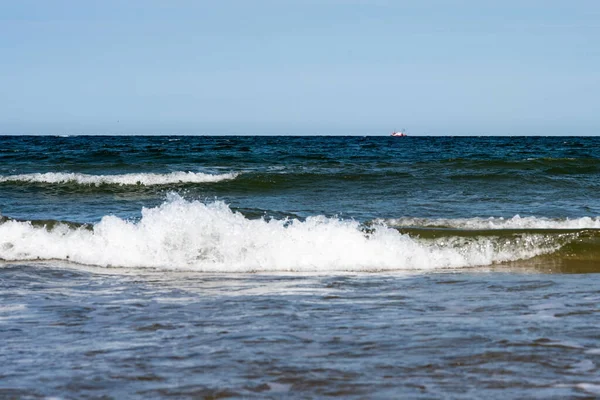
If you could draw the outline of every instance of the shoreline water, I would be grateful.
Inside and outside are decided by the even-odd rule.
[[[95,397],[99,395],[134,398],[242,397],[247,398],[300,397],[381,398],[403,396],[417,398],[452,396],[477,399],[482,396],[535,397],[573,397],[598,395],[597,379],[600,354],[596,331],[600,301],[598,274],[575,275],[488,271],[439,272],[420,274],[203,274],[178,272],[56,268],[51,263],[42,266],[8,265],[1,267],[0,337],[3,341],[1,395],[11,397]]]

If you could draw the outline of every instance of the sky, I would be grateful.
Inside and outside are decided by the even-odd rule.
[[[600,133],[600,0],[412,0],[195,0],[96,0],[0,0],[0,134],[124,134],[383,135],[404,127],[412,135],[595,135]]]

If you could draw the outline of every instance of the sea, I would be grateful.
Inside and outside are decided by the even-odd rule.
[[[600,398],[600,137],[177,136],[1,136],[0,141],[0,399],[93,399],[342,398],[346,399],[461,398]]]

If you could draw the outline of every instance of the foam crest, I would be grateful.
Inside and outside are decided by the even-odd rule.
[[[197,201],[187,201],[172,194],[169,199],[159,207],[142,209],[142,218],[136,222],[124,220],[114,216],[106,216],[91,229],[81,228],[73,229],[62,223],[51,230],[35,226],[28,222],[9,220],[0,225],[0,259],[12,261],[23,260],[56,259],[91,265],[119,267],[142,267],[220,272],[285,271],[367,271],[409,269],[427,270],[476,266],[528,258],[555,250],[560,246],[541,235],[530,235],[514,241],[489,238],[446,238],[442,240],[424,240],[413,238],[381,224],[367,234],[357,222],[320,216],[310,217],[305,220],[248,219],[221,202],[205,204]]]
[[[42,183],[58,184],[67,183],[75,183],[85,185],[100,185],[104,184],[127,185],[161,185],[177,183],[203,183],[216,182],[234,179],[237,177],[238,173],[211,174],[196,172],[177,171],[163,174],[155,173],[136,173],[112,175],[94,175],[78,173],[69,173],[55,172],[24,174],[0,176],[0,182],[19,182]]]
[[[600,217],[584,217],[573,219],[554,219],[534,217],[521,217],[518,215],[507,219],[499,217],[481,218],[434,219],[418,218],[411,218],[407,217],[395,219],[388,219],[384,221],[387,225],[395,227],[435,227],[474,230],[499,229],[600,229]]]

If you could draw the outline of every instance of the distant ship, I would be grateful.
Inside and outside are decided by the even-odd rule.
[[[391,136],[396,137],[405,137],[408,135],[403,131],[405,130],[400,130],[402,131],[395,131],[391,133]]]

